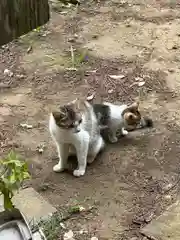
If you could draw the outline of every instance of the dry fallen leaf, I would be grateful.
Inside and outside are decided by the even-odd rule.
[[[94,97],[94,94],[90,94],[92,95],[87,96],[86,100],[87,98],[87,101],[91,101]]]
[[[73,71],[77,71],[77,68],[66,68],[66,70]]]
[[[61,222],[60,225],[63,229],[66,229],[65,225],[63,225],[65,224]]]
[[[89,70],[86,72],[91,73],[96,73],[98,71],[96,70]]]
[[[17,78],[22,79],[26,77],[22,74],[17,74],[16,77],[19,77]]]
[[[143,81],[143,78],[139,77],[136,77],[135,80],[138,81]]]
[[[140,87],[144,85],[146,83],[143,81],[141,82],[139,82],[138,85]]]
[[[25,123],[21,123],[20,126],[24,128],[31,129],[33,128],[33,126]]]
[[[124,75],[109,75],[110,78],[118,80],[116,79],[122,79],[126,76]]]
[[[32,50],[32,46],[29,46],[27,50],[27,53],[30,53]]]
[[[68,230],[68,232],[64,234],[64,238],[62,239],[67,240],[73,240],[74,238],[73,237],[74,235],[71,229],[69,232]]]
[[[42,154],[44,151],[45,145],[44,144],[40,144],[37,148],[37,151]]]
[[[79,210],[80,212],[85,211],[85,208],[83,206],[79,206]]]

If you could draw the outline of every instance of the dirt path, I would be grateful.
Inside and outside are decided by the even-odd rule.
[[[176,1],[164,0],[155,1],[135,0],[115,1],[102,1],[98,5],[93,2],[88,4],[83,3],[78,9],[63,9],[63,14],[53,12],[51,22],[44,28],[28,35],[0,50],[1,68],[0,88],[1,156],[5,155],[12,147],[14,149],[31,162],[32,186],[40,191],[47,187],[42,193],[51,203],[61,208],[78,204],[96,207],[93,211],[86,215],[78,216],[66,222],[67,229],[72,229],[80,236],[76,239],[87,239],[95,234],[100,239],[131,239],[131,237],[143,238],[139,233],[139,228],[161,213],[165,207],[173,202],[179,193],[178,185],[179,177],[179,171],[180,113],[179,109],[180,99],[179,95],[180,89],[179,77],[180,73],[180,32],[179,28],[180,8]],[[47,124],[49,112],[58,105],[73,99],[78,96],[86,96],[94,92],[111,101],[128,101],[141,97],[141,110],[154,118],[154,129],[133,132],[125,139],[121,139],[118,144],[109,145],[99,159],[92,165],[88,167],[87,174],[82,178],[76,179],[69,173],[56,174],[51,170],[58,158],[48,132]],[[44,152],[40,155],[37,150],[38,144],[45,144]],[[70,50],[71,44],[75,50],[75,59],[72,64]],[[33,129],[26,129],[20,126],[21,122],[31,124]],[[108,75],[121,75],[125,75],[119,80],[112,80]],[[3,73],[5,69],[10,69],[13,73],[12,77],[7,76]],[[145,80],[142,90],[137,84]],[[32,45],[32,50],[27,54],[27,49]],[[68,70],[73,67],[77,67],[77,71]],[[84,234],[77,232],[80,230],[84,230]]]

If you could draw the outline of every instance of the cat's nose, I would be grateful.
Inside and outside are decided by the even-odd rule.
[[[76,133],[80,132],[81,129],[79,128],[75,128],[74,131],[74,133]]]

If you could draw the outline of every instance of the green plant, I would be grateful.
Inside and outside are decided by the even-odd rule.
[[[88,60],[88,51],[87,49],[83,49],[80,51],[78,51],[74,52],[74,50],[72,46],[71,46],[70,50],[71,54],[71,57],[72,67],[75,68],[79,67],[80,65]]]
[[[0,162],[0,167],[1,171],[0,178],[0,194],[3,194],[4,198],[4,208],[7,209],[12,209],[13,207],[12,198],[14,195],[19,189],[23,181],[30,178],[28,171],[27,163],[23,161],[20,160],[18,155],[12,151],[11,151],[5,159],[1,159]]]
[[[40,228],[42,229],[47,239],[48,240],[52,240],[59,239],[60,232],[61,232],[63,217],[61,213],[54,213],[51,217],[46,220],[43,220],[38,223],[38,226],[33,226],[35,227],[33,228],[36,229],[36,227],[39,229]]]

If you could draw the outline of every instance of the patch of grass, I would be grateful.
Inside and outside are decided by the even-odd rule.
[[[65,227],[63,223],[72,217],[82,213],[83,214],[87,214],[91,212],[95,209],[97,209],[93,206],[89,207],[85,209],[83,206],[79,205],[73,205],[66,209],[65,209],[58,211],[52,215],[52,216],[45,220],[42,220],[37,224],[33,222],[28,223],[31,227],[33,233],[39,229],[43,229],[42,230],[47,239],[48,240],[53,240],[60,239],[60,237],[64,232]]]
[[[62,216],[61,212],[57,212],[52,215],[52,216],[45,220],[41,220],[37,223],[34,223],[34,221],[29,222],[29,224],[33,233],[40,230],[40,228],[47,239],[48,240],[52,240],[59,239],[62,230],[61,227],[61,223],[64,219],[63,214]]]
[[[88,61],[88,50],[86,49],[82,49],[74,50],[72,46],[71,47],[70,51],[71,53],[71,60],[72,68],[79,68],[80,66]]]
[[[61,224],[63,217],[60,213],[54,213],[52,217],[45,221],[46,220],[42,220],[38,225],[43,231],[47,239],[48,240],[52,240],[59,239],[61,231],[61,226],[60,222]]]
[[[68,211],[70,214],[74,214],[82,212],[84,210],[85,210],[82,206],[78,205],[77,205],[70,207],[68,210]]]

